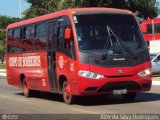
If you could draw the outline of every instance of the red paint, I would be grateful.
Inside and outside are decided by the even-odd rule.
[[[11,54],[6,55],[6,59],[7,67],[6,65],[7,73],[7,79],[9,84],[14,85],[18,87],[21,87],[20,79],[20,75],[23,74],[26,76],[26,80],[28,84],[28,86],[29,88],[37,90],[50,91],[50,88],[48,78],[47,57],[47,53],[43,52],[38,52],[36,53],[32,53],[16,54]],[[9,58],[14,57],[18,57],[16,58],[21,57],[26,57],[29,56],[40,56],[41,64],[42,65],[34,67],[30,66],[20,66],[10,67],[9,64]],[[45,79],[46,81],[46,87],[42,86],[42,79]]]
[[[132,77],[117,77],[119,76],[117,72],[118,68],[104,68],[96,66],[91,66],[92,70],[92,72],[98,73],[106,76],[102,79],[97,80],[89,79],[83,77],[79,77],[79,80],[77,80],[77,84],[75,85],[78,90],[79,87],[78,93],[74,93],[77,94],[85,95],[92,94],[98,94],[95,92],[84,92],[85,89],[89,87],[97,87],[96,91],[97,90],[102,87],[102,86],[108,82],[112,82],[129,81],[133,81],[139,84],[139,85],[146,84],[151,84],[151,75],[147,76],[144,78],[139,77],[137,74],[139,72],[149,67],[150,66],[150,62],[146,62],[146,63],[133,67],[123,67],[124,74],[122,75],[126,76],[128,75]],[[80,64],[80,69],[82,69],[86,70],[87,67],[88,69],[88,65],[86,65],[82,64],[81,66]],[[147,91],[150,89],[141,89],[141,91]],[[115,78],[110,78],[110,76],[115,76]],[[107,94],[108,92],[104,93],[98,93],[101,94]],[[133,90],[132,92],[134,92]]]

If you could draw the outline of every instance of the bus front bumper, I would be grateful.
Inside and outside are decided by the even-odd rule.
[[[77,89],[78,89],[76,93],[73,94],[80,96],[94,95],[98,95],[113,94],[113,91],[116,90],[127,90],[127,93],[135,92],[148,91],[151,89],[152,82],[151,79],[152,78],[151,75],[143,78],[138,77],[140,76],[136,76],[129,78],[126,77],[122,78],[105,78],[97,80],[90,79],[82,77],[80,77],[76,85]]]

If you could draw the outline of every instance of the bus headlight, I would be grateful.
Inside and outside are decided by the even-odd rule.
[[[104,78],[104,76],[93,72],[85,71],[80,71],[78,72],[79,76],[80,76],[92,79],[99,79]]]
[[[138,73],[138,74],[140,77],[144,77],[151,74],[151,69],[150,68],[145,70],[144,70]]]

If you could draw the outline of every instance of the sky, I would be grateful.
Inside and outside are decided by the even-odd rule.
[[[26,1],[25,3],[25,0],[0,0],[0,16],[3,15],[9,16],[12,17],[20,17],[20,8],[22,9],[21,10],[22,12],[28,8],[30,7],[30,3],[29,5]],[[20,6],[20,2],[21,4],[21,8]]]
[[[29,5],[25,0],[0,0],[0,16],[3,15],[9,16],[12,17],[20,17],[20,10],[22,12],[28,8],[30,7],[30,3]],[[158,3],[159,1],[159,7],[160,5],[160,0],[157,0]],[[160,15],[158,16],[159,18],[160,16]],[[21,8],[20,6],[21,4]]]

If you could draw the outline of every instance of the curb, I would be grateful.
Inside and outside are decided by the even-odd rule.
[[[0,76],[6,77],[6,73],[0,73]]]
[[[6,72],[6,69],[0,69],[0,72]]]
[[[152,85],[158,85],[159,86],[160,85],[160,81],[152,81]]]
[[[160,77],[152,77],[152,80],[155,81],[160,81]]]

